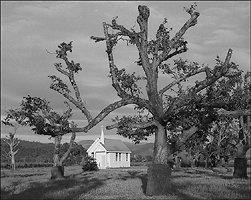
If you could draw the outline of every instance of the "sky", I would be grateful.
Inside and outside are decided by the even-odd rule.
[[[69,80],[55,69],[54,63],[63,61],[56,58],[55,54],[51,54],[47,52],[55,52],[59,43],[73,41],[73,52],[69,54],[69,59],[81,64],[82,70],[75,76],[80,90],[81,96],[94,118],[102,109],[114,101],[119,100],[109,78],[109,66],[104,42],[96,43],[89,36],[104,36],[102,22],[110,23],[113,18],[118,16],[117,23],[123,25],[129,29],[133,27],[138,30],[136,19],[138,15],[137,5],[146,5],[150,8],[149,29],[149,39],[153,38],[159,25],[166,17],[168,21],[167,27],[172,27],[171,37],[175,34],[189,18],[189,14],[184,11],[183,7],[189,7],[194,1],[92,1],[1,1],[1,120],[6,116],[6,109],[19,107],[22,99],[28,95],[44,98],[49,101],[54,110],[61,113],[66,109],[64,103],[65,99],[58,93],[50,89],[49,75],[57,75],[69,85]],[[250,1],[198,1],[196,9],[200,14],[197,25],[190,28],[184,36],[188,43],[188,51],[171,59],[168,63],[173,64],[173,59],[181,57],[190,61],[195,61],[201,64],[206,63],[213,69],[217,54],[223,61],[229,48],[233,49],[232,61],[239,65],[244,72],[250,70]],[[114,54],[115,64],[120,68],[125,68],[130,72],[142,73],[142,70],[134,63],[139,57],[135,46],[128,46],[122,42],[115,47]],[[76,141],[91,139],[95,140],[100,134],[102,126],[112,125],[111,119],[117,116],[127,115],[135,113],[132,106],[127,106],[111,113],[99,124],[87,133],[77,133]],[[54,142],[47,136],[36,135],[27,127],[19,127],[16,137],[23,140],[45,142]],[[80,126],[86,125],[86,119],[79,110],[72,105],[74,115],[72,119]],[[106,138],[120,139],[125,141],[129,140],[117,135],[115,130],[104,130]],[[5,137],[8,132],[13,132],[12,128],[1,124],[1,137]],[[167,77],[160,76],[159,88],[166,85],[172,81]],[[63,137],[63,142],[69,142],[70,134]],[[148,138],[147,142],[153,142],[154,136]]]

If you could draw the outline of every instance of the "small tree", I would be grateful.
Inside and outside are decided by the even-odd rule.
[[[19,138],[15,138],[16,130],[18,128],[14,127],[14,131],[13,133],[9,133],[6,137],[5,143],[8,145],[9,149],[8,151],[5,151],[2,147],[1,150],[3,154],[2,155],[9,160],[10,158],[11,162],[11,168],[12,170],[16,170],[15,157],[15,156],[18,152],[19,151],[18,146],[18,144],[21,142],[17,139]]]
[[[12,110],[6,111],[7,115],[7,116],[4,120],[0,121],[2,122],[2,124],[13,127],[14,131],[9,133],[6,137],[8,139],[4,141],[8,144],[9,149],[7,152],[2,148],[1,150],[4,152],[5,156],[5,157],[9,157],[11,161],[11,168],[14,170],[16,170],[15,157],[19,150],[18,148],[18,144],[21,142],[15,136],[17,132],[19,125],[25,125],[24,117],[23,117],[21,113],[16,110],[10,109]]]
[[[23,98],[19,109],[8,109],[6,118],[1,122],[7,125],[12,125],[10,121],[13,120],[17,121],[21,125],[29,125],[36,134],[52,136],[55,140],[54,155],[53,159],[54,163],[51,172],[51,178],[53,179],[64,178],[64,168],[63,164],[69,155],[73,146],[76,135],[73,131],[71,137],[68,150],[60,158],[60,148],[61,144],[62,136],[69,132],[70,129],[77,128],[73,121],[70,124],[69,120],[72,115],[72,110],[67,102],[65,102],[66,106],[67,106],[67,110],[61,115],[57,113],[49,106],[49,102],[47,100],[37,97],[33,97],[29,96]]]

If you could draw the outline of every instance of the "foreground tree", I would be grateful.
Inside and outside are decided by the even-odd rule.
[[[68,43],[62,43],[58,46],[59,50],[56,51],[57,57],[65,61],[66,67],[64,70],[62,63],[55,63],[56,69],[62,74],[68,77],[74,91],[75,97],[70,94],[71,91],[65,83],[58,77],[54,75],[49,76],[52,81],[51,88],[62,95],[76,106],[84,115],[89,123],[85,126],[72,129],[76,132],[87,132],[93,127],[103,120],[109,113],[123,106],[133,104],[138,112],[137,116],[126,116],[114,119],[115,124],[105,127],[108,129],[117,128],[119,134],[123,135],[137,141],[145,138],[150,134],[155,134],[154,150],[152,164],[148,170],[147,195],[158,195],[168,193],[171,189],[170,179],[171,169],[167,163],[168,157],[171,153],[170,149],[170,145],[167,141],[167,130],[172,129],[177,119],[177,115],[181,116],[186,113],[187,107],[190,114],[190,120],[185,120],[181,127],[181,134],[179,138],[179,143],[185,143],[201,126],[201,121],[196,118],[192,120],[194,112],[198,112],[198,109],[206,112],[208,105],[208,101],[203,94],[202,91],[223,77],[230,78],[241,75],[237,67],[234,63],[230,62],[232,51],[230,48],[224,62],[217,58],[216,65],[212,70],[208,66],[203,64],[202,66],[195,62],[190,63],[181,59],[175,59],[173,69],[165,62],[176,55],[180,54],[187,51],[187,41],[183,40],[183,36],[189,28],[196,25],[199,13],[194,11],[196,4],[185,10],[191,16],[177,33],[171,39],[170,34],[171,29],[165,27],[167,20],[160,24],[156,34],[156,38],[148,40],[148,19],[150,15],[150,9],[146,6],[138,6],[139,14],[137,18],[137,22],[140,30],[137,32],[134,28],[128,29],[117,23],[117,18],[113,19],[111,24],[103,22],[104,33],[104,37],[91,36],[95,42],[106,41],[106,52],[108,56],[110,77],[114,88],[120,100],[110,104],[99,113],[96,117],[93,118],[81,96],[74,75],[81,70],[80,64],[68,60],[67,53],[72,51],[72,42]],[[120,69],[116,66],[113,56],[113,51],[115,46],[119,40],[125,41],[136,46],[139,53],[139,59],[136,63],[143,68],[143,75],[137,77],[135,73],[127,73],[124,68]],[[206,79],[196,82],[194,86],[185,88],[182,84],[189,78],[201,73],[206,73]],[[160,72],[171,77],[173,80],[165,85],[163,88],[159,89],[158,81]],[[137,81],[146,81],[146,94],[147,98],[142,98],[142,92]]]
[[[69,132],[69,130],[76,127],[73,121],[70,124],[69,120],[72,115],[72,110],[67,102],[65,102],[66,106],[67,106],[67,110],[61,115],[57,113],[49,106],[49,102],[47,100],[36,97],[32,97],[28,95],[27,97],[24,97],[20,105],[20,108],[16,109],[8,109],[6,118],[2,121],[5,125],[14,126],[10,121],[15,120],[18,124],[23,125],[27,125],[31,127],[36,134],[52,136],[55,140],[55,144],[53,162],[53,167],[51,171],[51,179],[59,179],[64,178],[64,161],[68,158],[73,147],[74,142],[76,135],[73,131],[71,137],[68,149],[61,157],[60,155],[60,151],[62,136]]]
[[[16,170],[15,157],[19,150],[18,148],[18,144],[21,142],[15,136],[17,132],[18,127],[21,125],[25,125],[24,117],[22,116],[20,112],[14,112],[16,111],[11,109],[6,111],[7,115],[7,116],[4,120],[0,121],[2,122],[2,124],[13,127],[14,130],[7,135],[6,138],[5,142],[6,142],[9,148],[10,149],[6,152],[2,147],[1,150],[4,154],[6,158],[10,158],[11,162],[11,168],[14,170]]]

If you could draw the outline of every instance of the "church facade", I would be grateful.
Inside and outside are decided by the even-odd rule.
[[[114,168],[126,167],[130,167],[130,162],[131,150],[120,140],[108,139],[104,138],[104,136],[103,125],[101,128],[101,137],[97,138],[93,143],[87,150],[88,155],[93,157],[95,158],[98,165],[99,169]]]

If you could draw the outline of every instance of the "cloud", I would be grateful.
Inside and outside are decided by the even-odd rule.
[[[239,65],[239,68],[245,72],[250,71],[251,64],[250,63],[250,49],[239,48],[235,48],[233,52],[232,61]]]
[[[242,44],[242,40],[246,38],[244,36],[244,38],[240,35],[236,33],[232,30],[222,29],[218,29],[213,32],[214,36],[211,39],[204,42],[205,45],[219,44],[229,44],[229,40],[231,43],[235,43],[236,45],[241,44]]]

